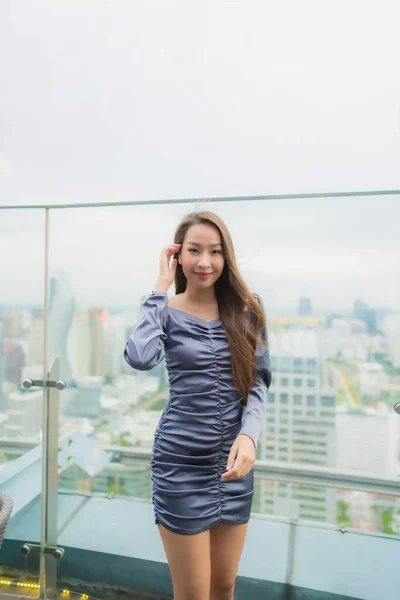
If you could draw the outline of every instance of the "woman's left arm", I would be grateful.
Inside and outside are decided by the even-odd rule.
[[[256,352],[257,374],[255,383],[248,394],[247,403],[242,412],[241,425],[242,425],[238,435],[230,451],[227,464],[227,470],[222,476],[222,480],[236,479],[245,475],[250,471],[254,464],[255,460],[255,453],[259,436],[265,420],[266,408],[266,397],[271,381],[271,371],[269,351],[267,347],[258,342]],[[268,338],[266,326],[261,334],[266,343]]]

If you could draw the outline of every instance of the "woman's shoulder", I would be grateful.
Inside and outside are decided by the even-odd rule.
[[[167,307],[179,309],[182,307],[182,295],[184,294],[177,294],[173,296],[169,298],[168,297]]]
[[[253,296],[261,306],[263,306],[263,302],[261,296],[260,297],[257,293],[253,292],[252,293]]]

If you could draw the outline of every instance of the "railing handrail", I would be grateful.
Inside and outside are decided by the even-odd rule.
[[[340,471],[334,468],[306,465],[276,461],[256,460],[254,473],[282,482],[305,484],[339,488],[349,488],[367,492],[400,496],[400,481],[377,476],[372,473],[361,474],[351,471]],[[150,460],[151,454],[150,449],[109,446],[101,446],[104,451],[116,453],[122,458],[137,460]]]
[[[378,476],[372,473],[363,473],[339,470],[335,468],[311,465],[303,465],[299,463],[292,463],[276,461],[266,461],[261,459],[256,461],[255,468],[255,473],[260,474],[273,480],[291,483],[300,483],[338,488],[349,488],[372,493],[377,493],[400,496],[400,480],[391,479]],[[142,460],[149,463],[151,456],[151,450],[147,448],[119,446],[100,446],[105,451],[118,455],[119,459]],[[17,441],[5,438],[0,438],[0,450],[7,451],[18,448],[23,451],[35,448],[38,444],[22,439]]]
[[[163,199],[122,201],[109,202],[79,203],[28,205],[10,205],[0,206],[0,210],[54,209],[89,208],[111,207],[118,206],[140,206],[178,204],[196,204],[205,203],[251,201],[265,201],[278,200],[324,198],[351,197],[400,195],[400,190],[394,189],[387,190],[348,191],[332,192],[323,192],[278,194],[252,195],[244,196],[226,196],[216,197]]]

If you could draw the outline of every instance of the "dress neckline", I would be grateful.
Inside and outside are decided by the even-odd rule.
[[[168,311],[172,310],[192,319],[204,324],[208,326],[211,326],[222,322],[220,319],[216,319],[209,321],[207,321],[197,316],[182,310],[167,305],[167,307]]]

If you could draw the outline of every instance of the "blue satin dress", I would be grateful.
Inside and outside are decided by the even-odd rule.
[[[160,363],[165,356],[170,388],[170,397],[156,430],[151,461],[155,522],[178,534],[196,534],[209,529],[220,522],[232,524],[246,523],[249,519],[254,488],[253,471],[240,479],[223,482],[220,476],[225,472],[230,449],[238,434],[247,434],[256,444],[265,418],[266,395],[271,379],[269,355],[267,348],[258,343],[256,353],[258,374],[245,408],[241,407],[241,395],[233,381],[230,350],[226,334],[220,319],[209,322],[185,312],[167,306],[168,297],[166,293],[154,292],[142,304],[140,319],[125,347],[125,361],[135,369],[148,370]]]

